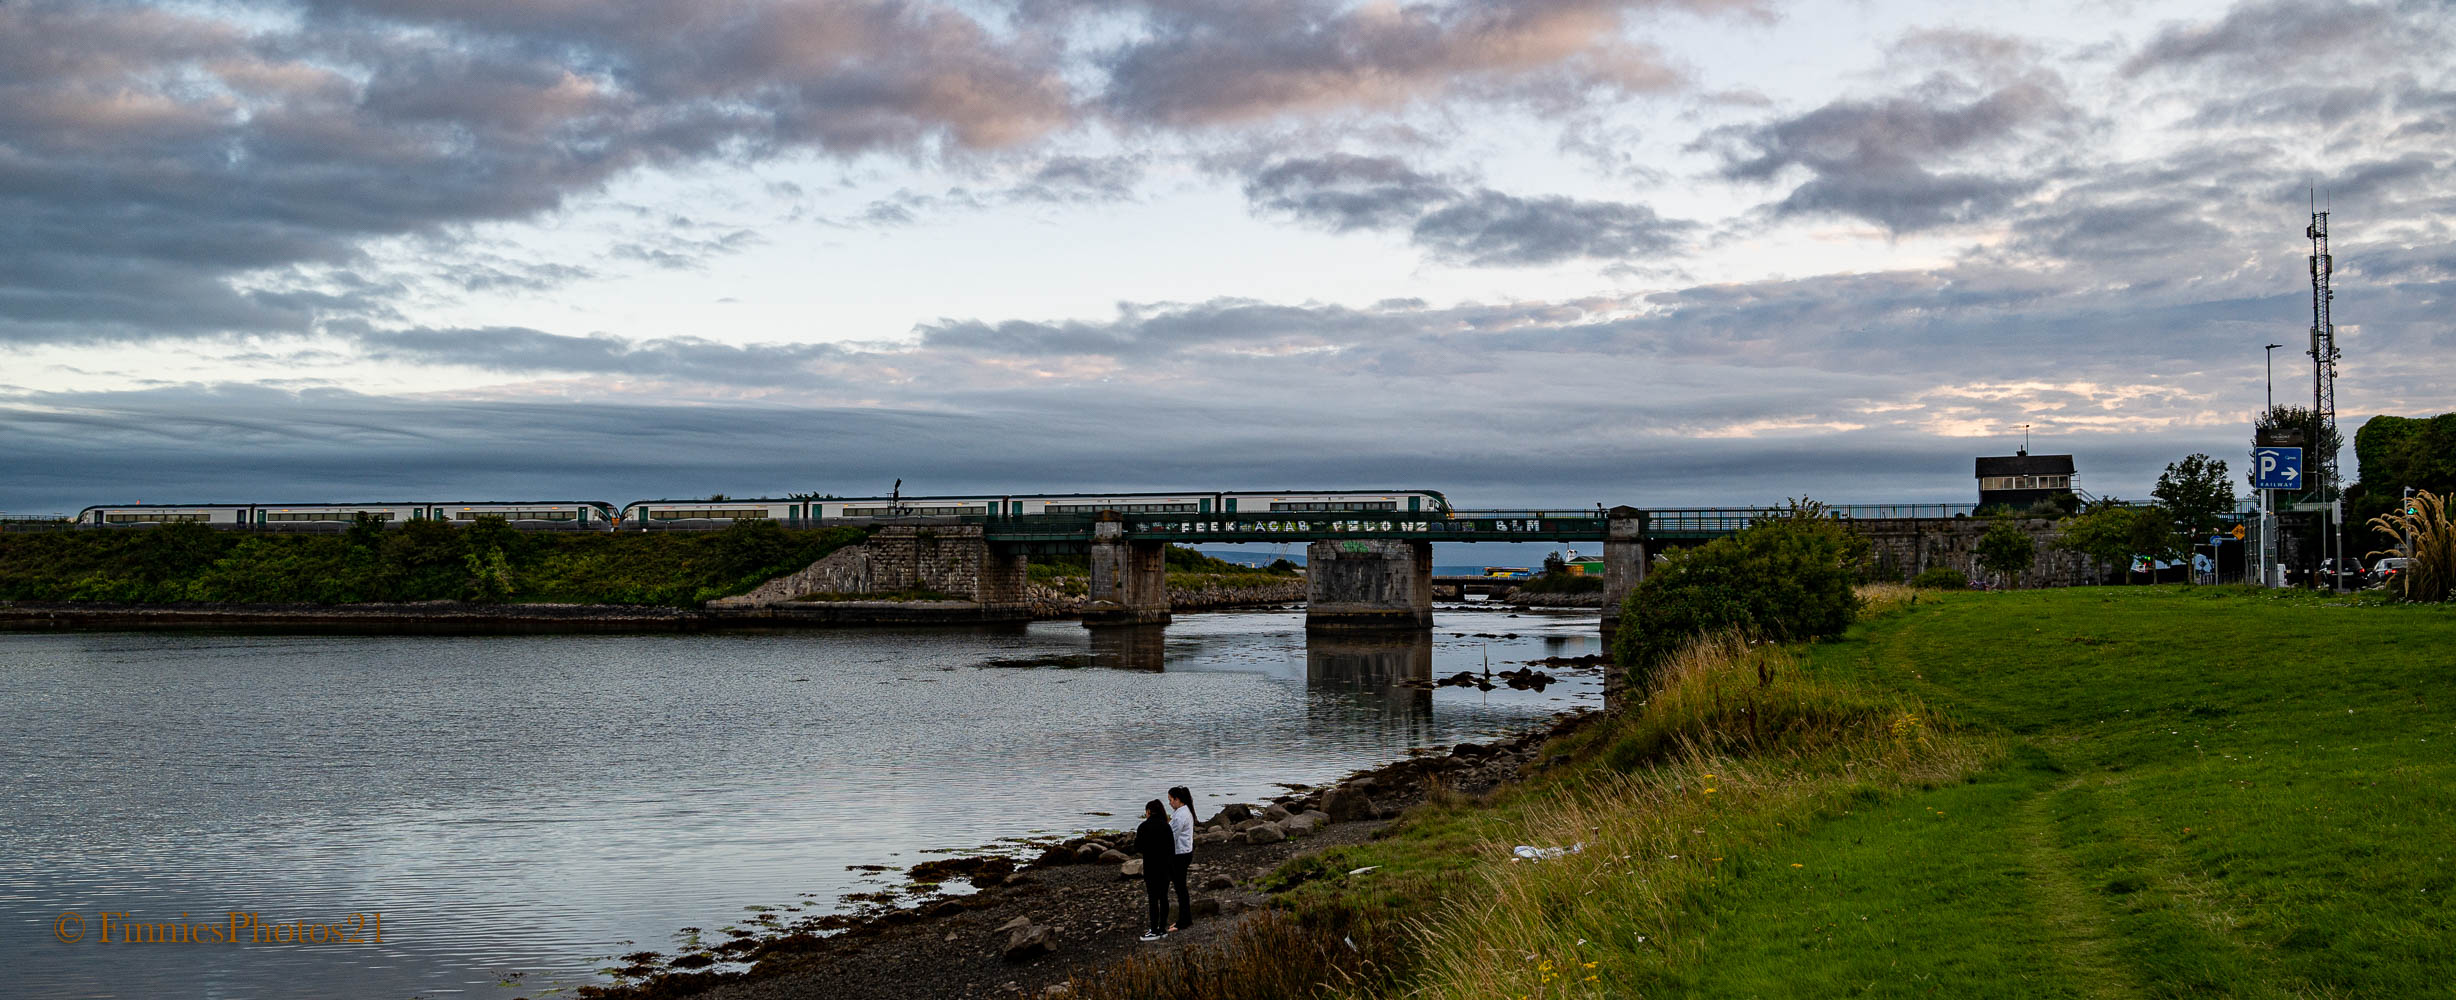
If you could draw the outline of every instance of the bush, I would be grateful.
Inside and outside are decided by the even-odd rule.
[[[1962,572],[1947,567],[1937,566],[1921,572],[1909,581],[1913,587],[1929,589],[1967,589],[1967,580]]]
[[[1614,647],[1618,661],[1642,682],[1671,655],[1700,636],[1728,630],[1752,639],[1791,642],[1839,634],[1850,625],[1860,606],[1853,586],[1869,549],[1865,542],[1814,502],[1797,501],[1786,516],[1765,519],[1733,535],[1664,558],[1625,600]]]
[[[2370,554],[2406,557],[2412,561],[2398,575],[2398,597],[2408,601],[2435,603],[2448,600],[2456,585],[2456,520],[2451,519],[2445,498],[2420,490],[2408,502],[2411,514],[2404,513],[2405,508],[2373,518],[2368,524],[2376,531],[2397,541],[2393,547]]]

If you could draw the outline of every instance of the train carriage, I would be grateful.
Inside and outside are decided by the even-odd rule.
[[[388,526],[419,520],[435,520],[465,524],[482,517],[500,518],[519,528],[605,530],[614,524],[613,506],[599,501],[402,501],[361,503],[172,504],[97,505],[80,510],[76,524],[92,527],[146,527],[172,523],[200,523],[216,528],[270,530],[343,530],[364,514]]]

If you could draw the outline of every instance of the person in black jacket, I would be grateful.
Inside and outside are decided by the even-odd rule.
[[[1151,799],[1144,808],[1144,817],[1137,830],[1135,842],[1138,855],[1143,863],[1143,876],[1147,898],[1148,928],[1141,940],[1147,942],[1162,940],[1168,926],[1168,888],[1174,865],[1175,838],[1161,802]]]

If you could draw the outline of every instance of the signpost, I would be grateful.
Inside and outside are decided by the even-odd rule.
[[[2298,447],[2257,447],[2253,449],[2254,471],[2254,487],[2263,490],[2300,490],[2303,486],[2303,472],[2302,449]]]
[[[2278,544],[2275,519],[2271,504],[2274,490],[2301,490],[2303,483],[2302,448],[2263,446],[2253,448],[2253,486],[2261,492],[2261,509],[2260,573],[2263,586],[2283,587],[2282,567],[2278,562]]]

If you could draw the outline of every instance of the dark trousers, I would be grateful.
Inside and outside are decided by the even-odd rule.
[[[1147,872],[1144,879],[1147,898],[1148,927],[1150,932],[1156,934],[1166,933],[1168,926],[1168,879],[1165,872]]]
[[[1173,885],[1177,900],[1178,910],[1177,926],[1181,928],[1190,926],[1192,913],[1188,886],[1192,857],[1191,853],[1173,855],[1168,874],[1169,884]]]

